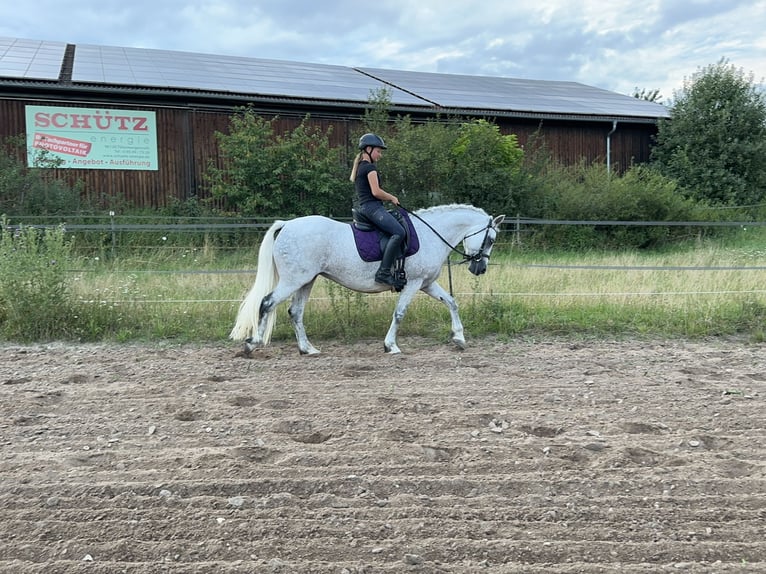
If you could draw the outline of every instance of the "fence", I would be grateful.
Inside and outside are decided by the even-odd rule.
[[[255,273],[255,250],[262,234],[272,223],[271,219],[196,218],[192,217],[176,218],[145,216],[122,217],[112,214],[82,218],[15,218],[12,224],[39,227],[63,226],[80,244],[80,250],[95,259],[115,257],[124,248],[136,253],[144,252],[165,253],[168,259],[180,250],[212,249],[227,252],[247,251],[253,255],[253,266],[234,269],[152,268],[114,269],[109,272],[116,274],[197,275],[203,277],[214,275],[244,275],[250,281]],[[591,271],[597,274],[607,271],[684,273],[691,272],[720,273],[749,273],[766,271],[766,265],[607,265],[578,262],[556,263],[519,263],[510,258],[496,258],[491,265],[517,271],[547,270],[551,272]],[[599,226],[729,227],[748,228],[765,226],[766,222],[724,222],[608,221],[566,221],[516,217],[506,219],[495,249],[500,252],[513,249],[523,244],[525,235],[536,226]],[[670,292],[639,290],[611,294],[630,297],[748,294],[764,294],[766,290],[757,289],[725,290],[698,290],[690,286],[687,290]],[[585,292],[499,291],[495,289],[487,292],[471,291],[470,295],[486,295],[514,297],[576,297],[605,296],[605,291]],[[108,302],[143,304],[235,303],[239,299],[199,298],[191,294],[189,299],[133,299]],[[97,273],[95,268],[84,267],[67,270],[79,274]],[[490,287],[490,278],[485,284]]]

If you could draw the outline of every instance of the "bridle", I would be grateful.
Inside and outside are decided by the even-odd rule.
[[[418,215],[404,207],[400,203],[399,207],[422,222],[427,227],[446,245],[453,251],[461,255],[463,259],[460,263],[463,264],[471,262],[479,262],[485,257],[489,260],[490,255],[485,251],[491,246],[491,242],[489,238],[489,231],[494,228],[491,215],[486,226],[478,230],[463,237],[462,241],[468,238],[483,232],[485,233],[481,246],[478,252],[472,255],[465,252],[452,245],[437,231],[426,221]],[[449,288],[450,296],[454,296],[453,289],[451,263],[448,256],[447,261]]]
[[[462,255],[464,259],[463,263],[471,261],[479,262],[485,257],[489,259],[491,254],[484,252],[491,246],[491,242],[489,235],[490,230],[493,229],[493,221],[490,216],[489,221],[486,227],[479,230],[464,237],[463,241],[468,238],[479,234],[483,231],[485,234],[478,252],[473,255],[469,255],[458,250],[454,247],[451,248]]]

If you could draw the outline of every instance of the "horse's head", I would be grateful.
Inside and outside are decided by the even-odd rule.
[[[503,222],[505,216],[501,215],[489,220],[484,227],[465,236],[463,243],[466,261],[469,261],[469,271],[476,276],[481,275],[486,272],[491,252],[498,233],[500,224]]]

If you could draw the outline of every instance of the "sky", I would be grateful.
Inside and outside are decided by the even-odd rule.
[[[70,43],[161,49],[346,66],[576,82],[629,95],[637,91],[659,90],[661,101],[668,103],[697,72],[724,59],[762,87],[766,76],[766,0],[535,0],[493,0],[475,1],[437,0],[219,0],[208,1],[152,0],[39,0],[28,2],[18,1],[0,4],[0,36]]]

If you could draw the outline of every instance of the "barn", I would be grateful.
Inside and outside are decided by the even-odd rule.
[[[175,199],[208,196],[204,176],[208,163],[218,157],[215,131],[227,131],[231,115],[239,106],[250,105],[267,119],[278,118],[278,129],[290,130],[310,113],[310,122],[324,130],[332,126],[333,145],[350,146],[372,95],[387,90],[393,115],[410,115],[416,122],[438,117],[484,118],[497,124],[503,133],[515,133],[523,146],[535,132],[541,135],[552,154],[564,163],[603,161],[617,170],[648,160],[658,120],[669,115],[662,105],[574,82],[431,73],[274,60],[125,47],[119,47],[0,37],[0,139],[16,136],[26,137],[27,159],[31,164],[42,150],[60,159],[53,176],[84,184],[84,193],[94,197],[108,194],[140,207],[160,207]]]

